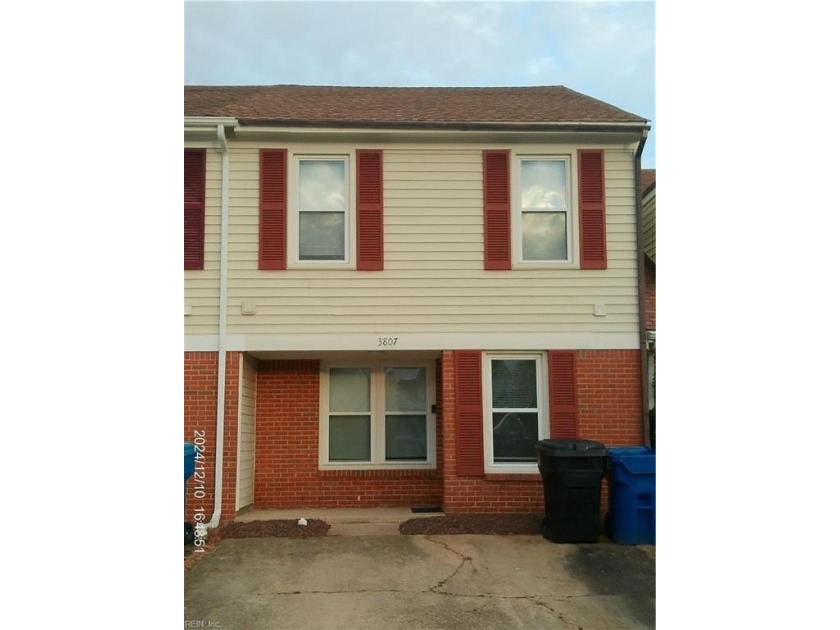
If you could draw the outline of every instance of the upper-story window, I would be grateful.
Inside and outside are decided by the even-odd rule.
[[[484,269],[494,271],[543,268],[594,270],[607,270],[606,186],[603,149],[578,149],[575,154],[517,154],[508,149],[483,150],[484,238]]]
[[[352,259],[351,247],[352,209],[349,176],[349,156],[296,156],[296,205],[291,216],[292,224],[293,261],[304,263],[350,263]]]
[[[514,210],[515,250],[518,260],[525,263],[564,263],[572,261],[572,246],[571,229],[572,217],[570,193],[571,188],[568,156],[547,157],[519,157],[516,161],[518,172],[518,187],[513,196]]]

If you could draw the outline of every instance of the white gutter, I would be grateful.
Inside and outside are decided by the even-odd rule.
[[[219,288],[218,354],[216,429],[214,493],[214,509],[210,520],[206,525],[209,529],[218,526],[221,514],[222,502],[224,423],[226,360],[226,324],[228,269],[228,261],[229,165],[228,148],[225,135],[225,122],[218,122],[216,129],[222,161],[221,222],[221,240]],[[233,121],[229,126],[236,126],[236,119],[222,119]]]
[[[184,127],[211,127],[218,128],[219,124],[225,127],[235,127],[239,123],[235,117],[216,117],[194,116],[184,116]]]
[[[508,122],[495,124],[491,123],[448,123],[435,127],[431,125],[422,127],[408,124],[400,127],[398,123],[391,126],[370,126],[346,124],[330,126],[284,125],[249,124],[245,126],[237,126],[235,132],[237,136],[247,136],[270,133],[285,133],[330,134],[338,132],[347,133],[388,134],[400,133],[407,134],[430,135],[456,132],[490,132],[494,133],[505,132],[531,132],[535,134],[543,134],[547,132],[582,132],[595,130],[599,131],[634,132],[649,128],[648,122],[639,122],[612,122],[594,123],[586,122],[564,123],[512,123]]]

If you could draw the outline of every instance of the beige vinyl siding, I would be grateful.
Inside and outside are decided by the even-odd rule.
[[[231,150],[229,330],[230,334],[263,334],[376,333],[385,329],[398,333],[461,332],[638,332],[634,166],[632,148],[608,149],[605,153],[607,217],[608,270],[586,271],[575,269],[523,269],[500,272],[484,271],[483,228],[482,149],[507,148],[523,153],[550,153],[551,147],[472,145],[384,145],[384,229],[385,271],[378,272],[330,269],[299,269],[269,272],[257,270],[258,204],[258,150],[261,144],[235,145]],[[240,304],[247,301],[256,303],[256,316],[241,315]],[[593,317],[593,304],[607,304],[607,317]],[[563,145],[556,152],[576,156],[577,146]],[[304,147],[286,144],[291,156]],[[573,168],[572,189],[576,198],[577,178]],[[317,152],[309,144],[304,150]]]
[[[654,263],[656,262],[656,197],[654,188],[643,201],[642,210],[642,220],[643,234],[642,238],[644,250]]]
[[[254,458],[255,436],[256,366],[256,359],[245,355],[243,359],[240,394],[241,398],[239,407],[240,411],[238,430],[237,479],[235,509],[239,510],[252,504],[254,496]]]
[[[221,157],[219,151],[207,148],[206,153],[205,224],[205,254],[204,269],[184,271],[184,300],[191,305],[191,314],[184,317],[185,334],[216,334],[218,330],[219,300],[219,293],[221,201]]]

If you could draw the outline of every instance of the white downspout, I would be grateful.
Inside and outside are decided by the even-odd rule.
[[[229,163],[228,148],[225,135],[225,125],[217,124],[217,133],[222,161],[221,218],[221,238],[219,295],[218,352],[217,403],[215,461],[214,509],[210,520],[206,525],[209,529],[218,526],[220,520],[222,505],[222,486],[223,476],[222,471],[223,459],[226,365],[226,326],[228,267],[228,219],[229,205],[228,201],[229,177]]]

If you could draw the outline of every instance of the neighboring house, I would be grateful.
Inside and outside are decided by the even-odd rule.
[[[641,174],[642,202],[642,218],[643,234],[642,241],[644,253],[645,289],[645,316],[646,344],[648,355],[648,408],[653,409],[655,405],[655,353],[656,331],[656,169],[642,169]]]
[[[589,437],[611,446],[643,444],[647,433],[642,276],[639,160],[648,128],[647,120],[563,87],[503,88],[377,88],[267,86],[259,87],[185,87],[185,440],[204,442],[204,499],[190,498],[190,510],[206,509],[225,522],[245,508],[441,506],[448,512],[540,512],[543,508],[542,483],[536,464],[535,442],[548,437]],[[213,455],[223,446],[221,464]]]

